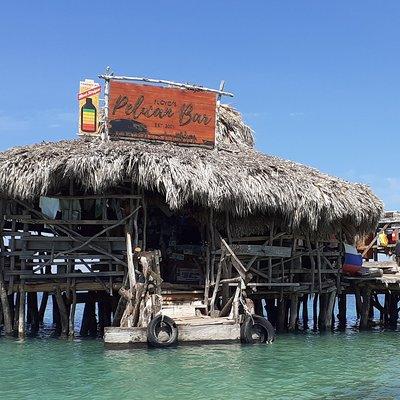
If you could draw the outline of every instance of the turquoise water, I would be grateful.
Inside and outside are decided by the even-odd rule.
[[[221,345],[184,346],[173,349],[154,349],[106,350],[100,340],[84,340],[66,341],[50,338],[27,339],[22,342],[12,339],[0,338],[0,399],[197,399],[377,399],[400,399],[400,359],[398,355],[400,332],[379,332],[357,333],[350,330],[345,333],[280,335],[273,345],[244,346],[239,344]]]

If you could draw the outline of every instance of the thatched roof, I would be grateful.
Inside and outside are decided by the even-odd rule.
[[[125,180],[130,180],[147,190],[160,193],[172,209],[178,209],[189,203],[212,208],[217,211],[229,210],[233,215],[240,216],[258,215],[264,218],[278,218],[283,225],[301,230],[336,232],[340,227],[350,232],[362,233],[374,228],[382,212],[382,203],[365,185],[352,184],[337,178],[329,176],[307,166],[260,153],[253,148],[253,137],[250,129],[242,121],[239,114],[225,105],[221,110],[218,128],[218,144],[215,151],[196,147],[184,147],[166,143],[159,143],[116,141],[102,142],[98,139],[80,139],[13,148],[0,154],[0,191],[5,195],[22,199],[36,199],[41,195],[57,193],[63,185],[67,187],[70,177],[87,192],[98,193],[111,191]]]

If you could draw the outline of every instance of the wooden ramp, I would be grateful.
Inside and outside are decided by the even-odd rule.
[[[175,321],[178,327],[178,344],[193,343],[218,343],[225,342],[240,341],[240,325],[231,319],[222,317],[220,318],[213,318],[206,316],[201,316],[197,317],[184,317],[176,318]],[[142,346],[147,344],[147,327],[134,327],[130,328],[120,327],[106,327],[104,333],[104,341],[106,345]]]

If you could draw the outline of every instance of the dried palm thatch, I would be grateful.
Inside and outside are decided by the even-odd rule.
[[[235,219],[248,216],[247,223],[255,226],[260,225],[260,218],[279,220],[281,225],[295,230],[313,232],[336,232],[341,228],[347,232],[362,233],[374,228],[382,212],[382,203],[365,185],[352,184],[300,164],[263,154],[253,149],[253,138],[251,130],[242,121],[238,113],[225,106],[221,110],[219,122],[218,144],[214,150],[192,147],[184,147],[166,143],[159,143],[116,141],[102,142],[98,139],[81,139],[14,148],[0,154],[0,192],[9,197],[34,200],[42,195],[58,193],[72,179],[84,192],[99,193],[116,190],[117,186],[128,180],[147,190],[161,194],[172,209],[179,209],[189,203],[212,208],[218,212],[230,212]]]

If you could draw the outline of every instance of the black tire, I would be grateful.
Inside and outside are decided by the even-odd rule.
[[[178,329],[176,324],[173,319],[167,316],[159,315],[151,320],[147,328],[147,338],[148,344],[152,347],[164,348],[176,345],[178,341]]]
[[[252,315],[246,315],[245,319],[241,326],[241,339],[242,343],[252,344],[261,343],[272,343],[275,339],[275,331],[272,325],[268,320],[263,317],[254,314]]]

